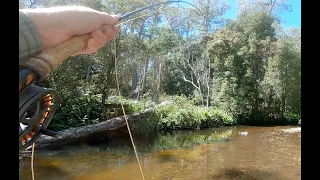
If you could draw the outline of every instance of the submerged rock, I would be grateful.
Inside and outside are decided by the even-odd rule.
[[[239,135],[244,136],[248,136],[248,132],[244,131],[246,132],[239,132]]]

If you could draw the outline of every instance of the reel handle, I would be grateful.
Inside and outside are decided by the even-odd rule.
[[[38,55],[35,56],[35,58],[31,58],[27,60],[21,60],[19,63],[20,66],[25,67],[32,70],[36,75],[36,80],[40,80],[42,79],[61,63],[66,59],[74,54],[80,50],[86,47],[88,39],[91,37],[90,34],[85,34],[81,35],[75,36],[68,40],[58,44],[49,49],[44,50],[43,52]],[[103,29],[111,28],[115,25],[104,25],[100,27],[101,31]]]
[[[35,82],[35,74],[29,69],[24,68],[19,71],[19,93],[28,86]]]

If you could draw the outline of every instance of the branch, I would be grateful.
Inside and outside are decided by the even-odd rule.
[[[192,84],[195,88],[199,90],[199,87],[197,86],[191,81],[185,78],[184,74],[182,77],[183,80]]]

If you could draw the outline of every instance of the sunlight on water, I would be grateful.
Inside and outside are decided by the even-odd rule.
[[[301,160],[300,153],[301,142],[300,131],[294,130],[289,130],[296,127],[249,127],[243,126],[234,128],[209,129],[192,132],[187,131],[174,133],[160,136],[154,140],[147,143],[142,140],[136,139],[136,143],[138,150],[140,160],[146,180],[167,180],[220,179],[224,180],[231,179],[244,180],[257,179],[276,180],[274,179],[287,180],[296,180],[301,179],[300,164]],[[57,151],[37,151],[34,163],[35,175],[35,180],[65,180],[69,179],[78,180],[103,180],[107,179],[128,180],[137,180],[142,179],[136,159],[129,141],[120,141],[109,144],[101,144],[97,146],[81,145],[70,147]],[[21,164],[20,180],[31,180],[30,163],[30,158],[24,158]],[[238,132],[248,132],[247,136],[241,136]]]

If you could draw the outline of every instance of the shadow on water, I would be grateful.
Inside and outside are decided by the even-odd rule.
[[[258,169],[251,169],[245,168],[247,169],[230,168],[226,168],[218,171],[218,173],[214,175],[210,175],[208,176],[208,180],[210,179],[215,180],[217,179],[222,180],[252,180],[271,179],[269,180],[281,179],[279,176],[273,173],[266,171]]]
[[[44,179],[48,180],[55,179],[66,180],[70,179],[70,173],[67,172],[62,169],[64,168],[60,166],[60,164],[53,161],[43,161],[41,164],[37,163],[34,166],[35,171],[36,169],[35,175],[35,179]],[[32,180],[31,168],[31,164],[30,163],[26,163],[23,168],[25,169],[23,172],[19,174],[19,180]],[[29,162],[32,161],[28,158],[24,160]]]

